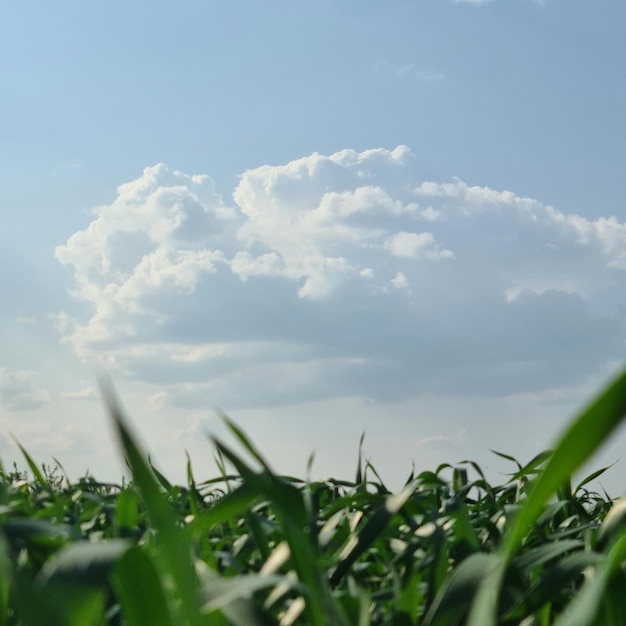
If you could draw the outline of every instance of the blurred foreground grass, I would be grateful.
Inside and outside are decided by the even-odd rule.
[[[597,470],[572,489],[570,478],[620,425],[626,413],[626,372],[618,376],[571,423],[551,452],[542,452],[525,465],[499,452],[513,464],[509,480],[500,485],[489,484],[479,466],[469,461],[410,476],[402,492],[391,495],[372,467],[359,457],[355,480],[308,481],[276,475],[246,435],[233,422],[225,421],[243,450],[237,453],[220,440],[213,440],[219,477],[198,483],[188,462],[186,486],[172,485],[147,459],[130,430],[112,390],[106,386],[104,394],[125,457],[133,473],[130,483],[101,483],[88,476],[75,483],[64,477],[60,468],[40,468],[22,448],[30,473],[0,470],[0,626],[73,626],[108,625],[149,626],[277,625],[304,624],[313,626],[370,625],[488,626],[497,624],[626,625],[623,596],[626,591],[626,506],[590,489],[591,482],[605,470]]]

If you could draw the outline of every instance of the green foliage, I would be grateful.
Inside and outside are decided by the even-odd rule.
[[[392,495],[359,450],[355,482],[302,480],[277,475],[242,430],[224,416],[226,425],[243,451],[238,453],[221,440],[213,439],[219,477],[198,483],[188,459],[186,486],[172,485],[140,448],[110,387],[103,390],[124,457],[133,474],[130,483],[101,483],[89,476],[72,483],[60,467],[38,466],[19,443],[30,473],[0,469],[0,626],[163,626],[280,625],[342,626],[411,625],[437,626],[507,624],[574,626],[626,623],[621,607],[626,577],[626,507],[588,488],[607,467],[592,473],[571,489],[571,476],[619,426],[626,412],[626,372],[615,379],[568,427],[552,452],[543,452],[524,464],[501,452],[495,453],[514,464],[514,470],[505,483],[492,486],[475,463],[467,461],[410,476],[402,492]]]

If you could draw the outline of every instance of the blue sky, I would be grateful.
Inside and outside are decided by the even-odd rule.
[[[58,456],[71,471],[116,475],[120,470],[94,385],[97,367],[108,368],[142,436],[168,473],[182,477],[186,448],[203,468],[206,431],[222,432],[211,408],[219,405],[247,429],[281,471],[303,474],[308,453],[317,448],[317,471],[324,476],[352,474],[360,432],[366,430],[366,453],[389,481],[398,483],[411,468],[470,457],[499,468],[488,447],[527,458],[542,449],[589,393],[623,362],[626,253],[623,189],[626,99],[623,32],[626,6],[616,0],[494,0],[490,2],[431,0],[365,0],[242,2],[14,3],[0,7],[0,165],[2,169],[0,274],[5,294],[0,335],[0,456],[14,459],[10,431],[41,461]],[[619,440],[604,457],[619,458]]]

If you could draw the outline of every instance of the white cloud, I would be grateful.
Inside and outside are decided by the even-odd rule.
[[[390,281],[393,286],[398,289],[408,288],[408,282],[405,275],[401,272],[398,272],[396,276]]]
[[[268,406],[340,396],[368,397],[385,401],[423,393],[494,394],[505,396],[568,387],[624,353],[626,225],[614,218],[586,219],[508,192],[470,185],[458,179],[440,183],[418,178],[410,150],[402,145],[394,150],[342,151],[328,156],[315,154],[281,165],[266,165],[243,173],[233,194],[234,206],[226,206],[208,177],[175,173],[163,165],[147,168],[138,179],[121,186],[113,203],[98,208],[91,222],[56,249],[56,258],[74,271],[73,294],[92,310],[85,318],[57,312],[49,318],[76,353],[152,386],[153,404],[198,407]]]
[[[159,324],[163,318],[154,302],[161,298],[169,298],[171,294],[190,295],[204,275],[214,273],[218,264],[226,262],[222,242],[232,241],[237,221],[235,212],[223,205],[221,197],[214,192],[213,183],[207,176],[188,176],[160,164],[145,169],[141,178],[118,187],[118,196],[113,203],[95,210],[95,218],[86,229],[76,233],[54,251],[56,259],[74,269],[75,285],[72,294],[94,306],[95,314],[87,324],[80,324],[63,312],[54,314],[51,319],[71,342],[78,353],[85,355],[90,344],[115,340],[120,336],[134,336],[142,330]]]
[[[41,407],[50,402],[50,393],[46,390],[35,390],[32,383],[33,373],[25,371],[10,371],[0,367],[0,405],[5,409],[11,411],[18,411],[36,409]]]
[[[394,256],[416,259],[426,259],[433,260],[450,259],[454,258],[454,253],[450,250],[442,249],[441,245],[437,243],[431,232],[416,233],[401,231],[387,238],[384,243],[385,248]]]

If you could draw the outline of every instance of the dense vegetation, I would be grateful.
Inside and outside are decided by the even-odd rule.
[[[134,626],[296,624],[320,626],[349,625],[455,625],[536,624],[541,625],[626,624],[623,599],[626,588],[626,527],[621,503],[590,490],[596,471],[572,489],[570,477],[617,427],[626,413],[626,376],[624,372],[571,423],[553,451],[542,453],[524,465],[509,457],[513,470],[507,483],[492,486],[474,462],[447,465],[409,477],[403,491],[392,496],[369,464],[359,458],[355,481],[309,481],[276,475],[242,431],[226,421],[244,451],[239,455],[222,441],[214,440],[219,478],[198,483],[189,462],[186,486],[172,485],[144,456],[130,432],[111,390],[104,392],[133,479],[119,484],[100,483],[89,475],[75,483],[64,477],[61,468],[38,467],[23,449],[30,473],[2,470],[0,485],[0,625],[62,626],[117,625]]]

